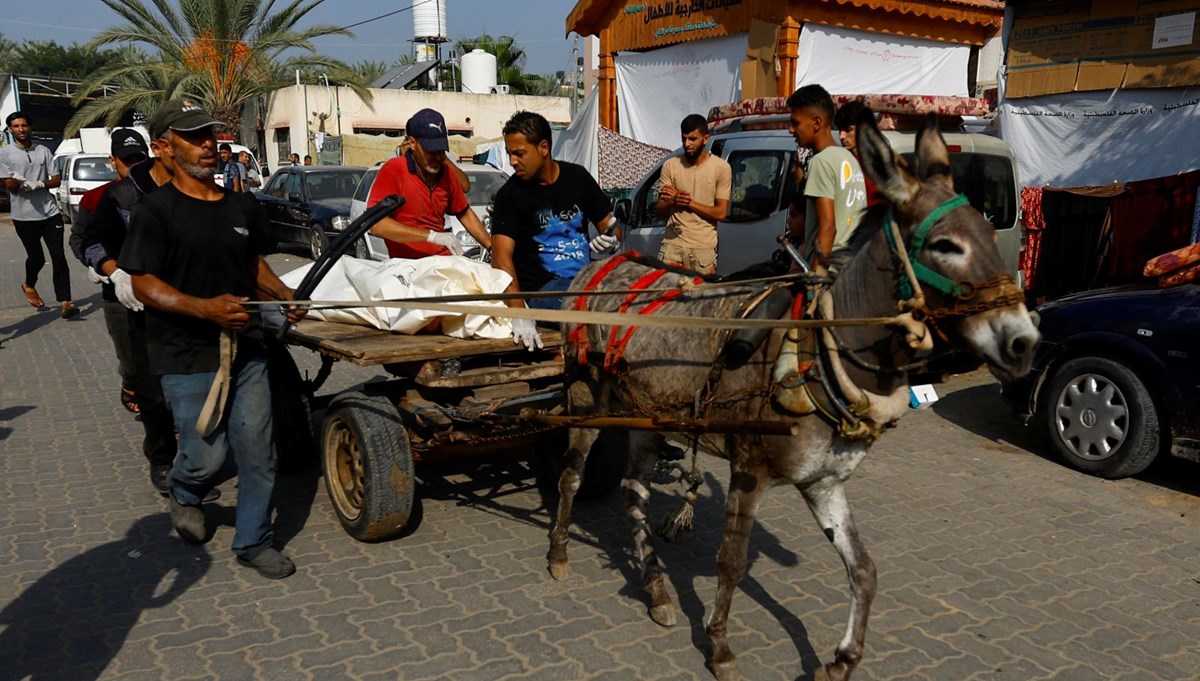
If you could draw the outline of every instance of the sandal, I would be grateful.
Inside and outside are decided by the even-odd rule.
[[[78,307],[68,301],[63,301],[61,305],[61,315],[62,319],[70,319],[78,315],[80,311]]]
[[[38,309],[45,307],[45,304],[34,287],[22,284],[21,289],[30,305]]]
[[[121,404],[130,412],[136,414],[140,414],[140,407],[137,400],[136,394],[133,390],[123,387],[121,389],[120,398]]]

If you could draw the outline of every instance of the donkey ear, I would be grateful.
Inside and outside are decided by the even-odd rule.
[[[949,153],[943,137],[938,129],[936,113],[927,115],[917,133],[916,144],[919,180],[937,182],[953,191],[953,183]]]
[[[895,154],[890,145],[878,128],[873,113],[865,109],[857,120],[855,129],[856,139],[856,146],[864,173],[879,190],[895,205],[905,205],[918,193],[919,183],[913,175],[908,172],[907,164]]]

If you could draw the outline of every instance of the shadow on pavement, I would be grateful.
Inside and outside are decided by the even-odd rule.
[[[0,408],[0,441],[5,439],[15,431],[6,425],[9,422],[36,408],[31,405],[16,406]]]
[[[164,607],[197,582],[209,569],[212,559],[203,549],[186,546],[172,537],[168,515],[158,514],[139,519],[122,539],[93,548],[49,571],[0,612],[0,623],[6,626],[0,636],[0,669],[8,678],[44,681],[67,679],[82,681],[99,678],[118,652],[143,611]]]
[[[57,303],[51,302],[45,309],[30,312],[29,316],[6,326],[0,327],[0,344],[12,341],[29,334],[54,322],[59,321],[70,323],[76,323],[84,320],[101,309],[101,294],[98,292],[76,303],[80,309],[80,313],[71,320],[62,320]]]

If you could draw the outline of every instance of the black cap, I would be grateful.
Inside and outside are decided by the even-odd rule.
[[[221,121],[213,117],[195,100],[188,98],[169,100],[159,108],[150,119],[149,126],[152,137],[157,139],[169,129],[187,132],[215,125],[224,125]]]
[[[447,132],[444,117],[436,111],[427,108],[418,111],[409,119],[406,125],[406,131],[409,136],[415,138],[427,152],[449,151]]]
[[[114,130],[111,134],[111,155],[119,159],[124,159],[132,155],[139,154],[143,156],[149,156],[148,148],[141,134],[131,129],[124,128]]]

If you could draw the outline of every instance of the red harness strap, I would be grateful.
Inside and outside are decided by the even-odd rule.
[[[617,335],[618,328],[614,327],[610,336],[604,364],[604,369],[615,374],[617,365],[621,358],[637,327],[629,326],[618,340]],[[640,310],[639,315],[651,315],[660,308],[683,293],[682,289],[674,289],[663,294]],[[647,274],[637,281],[632,288],[639,289],[647,287],[666,274],[667,270],[656,270]],[[621,312],[625,312],[638,294],[634,293],[628,296],[620,309]],[[703,278],[695,277],[692,283],[699,284],[703,282]]]
[[[630,251],[620,253],[610,259],[595,273],[582,290],[591,292],[596,289],[599,285],[616,267],[625,262],[630,256],[637,257],[637,252]],[[568,342],[576,348],[578,365],[587,366],[587,354],[590,348],[587,336],[587,324],[579,324],[568,334]],[[584,296],[576,296],[573,307],[577,311],[585,311],[588,298]]]

